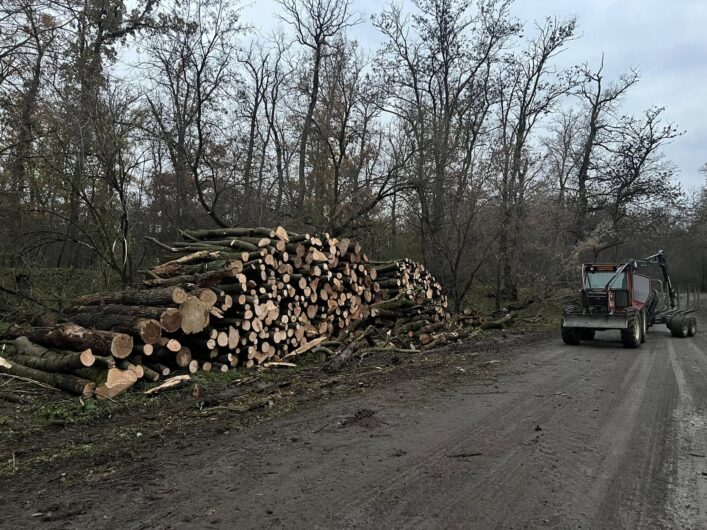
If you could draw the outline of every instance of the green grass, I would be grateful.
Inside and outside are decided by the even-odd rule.
[[[60,451],[50,449],[44,450],[34,455],[29,460],[22,455],[11,454],[7,461],[0,461],[0,477],[7,476],[11,476],[29,469],[38,468],[44,465],[49,464],[58,460],[63,461],[75,457],[86,457],[97,452],[98,448],[96,444],[77,443],[64,446]]]
[[[35,397],[33,403],[5,408],[0,418],[0,442],[10,438],[15,434],[21,432],[27,434],[41,431],[58,426],[82,426],[91,425],[100,420],[139,409],[158,407],[159,401],[149,396],[144,395],[140,387],[132,391],[111,400],[101,400],[91,397],[82,398],[68,397],[64,394],[52,393]]]

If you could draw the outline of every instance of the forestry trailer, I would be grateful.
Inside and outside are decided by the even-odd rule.
[[[622,345],[627,348],[638,348],[646,339],[647,328],[654,324],[665,323],[673,336],[682,338],[696,335],[698,322],[693,314],[699,307],[699,295],[694,291],[692,306],[688,290],[685,306],[681,307],[680,296],[673,287],[664,254],[660,251],[655,255],[621,264],[583,264],[582,269],[581,302],[564,308],[561,326],[562,339],[566,344],[573,345],[579,344],[581,340],[593,340],[596,330],[620,330]],[[661,270],[662,279],[652,279],[646,274],[638,274],[638,268],[657,267]]]

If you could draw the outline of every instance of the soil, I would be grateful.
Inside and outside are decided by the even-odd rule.
[[[126,402],[113,413],[84,423],[26,418],[27,428],[21,429],[18,413],[37,405],[6,404],[0,410],[10,431],[0,435],[2,527],[250,528],[707,528],[707,440],[704,413],[707,402],[707,333],[686,339],[672,339],[663,327],[650,331],[647,342],[636,350],[622,349],[616,332],[599,333],[596,340],[573,347],[563,345],[557,334],[494,334],[480,342],[458,345],[442,353],[369,357],[334,375],[312,366],[291,372],[245,373],[217,384],[206,382],[152,399]]]

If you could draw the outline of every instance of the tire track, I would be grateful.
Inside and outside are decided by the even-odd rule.
[[[674,413],[674,419],[678,436],[677,480],[673,488],[668,507],[673,515],[675,523],[681,527],[698,529],[707,528],[707,481],[702,474],[707,471],[705,461],[707,453],[707,425],[705,421],[704,396],[707,389],[707,378],[704,368],[707,364],[707,356],[694,339],[685,342],[690,354],[684,354],[679,358],[673,344],[669,344],[670,361],[680,390],[680,402]],[[693,366],[692,370],[685,364],[690,361]],[[685,376],[692,371],[692,377]]]
[[[482,459],[479,465],[486,470],[476,472],[471,487],[454,484],[451,490],[438,493],[430,492],[426,493],[426,502],[437,507],[440,514],[438,524],[445,526],[465,525],[468,521],[455,515],[467,513],[461,508],[470,498],[484,515],[478,523],[482,525],[494,524],[499,521],[499,514],[508,513],[505,508],[498,510],[497,498],[515,494],[517,504],[528,481],[527,469],[549,469],[549,484],[559,484],[564,471],[549,461],[557,454],[528,428],[518,428],[531,415],[545,423],[551,423],[565,412],[551,399],[545,399],[541,405],[534,404],[528,397],[541,391],[544,395],[565,394],[576,389],[586,372],[579,367],[560,378],[547,377],[530,388],[500,412],[491,413],[436,447],[413,466],[358,502],[348,504],[338,515],[351,522],[387,525],[396,520],[419,501],[415,492],[410,491],[412,500],[402,502],[392,510],[388,507],[384,510],[385,499],[398,496],[409,488],[413,488],[432,470],[450,471],[440,452],[453,452],[461,440],[483,439],[484,434],[491,434],[491,442],[505,441],[505,453],[495,456],[493,461]],[[640,377],[644,391],[648,364],[646,355],[633,359],[618,389],[626,394],[634,385],[634,380]],[[585,448],[588,429],[578,428],[563,443],[564,447],[575,446],[575,452]],[[386,516],[381,522],[374,516],[384,512]],[[619,412],[615,424],[625,420]],[[588,461],[582,468],[589,469],[594,466]],[[640,399],[636,399],[634,408],[640,405]],[[587,476],[580,473],[577,481]],[[614,429],[617,425],[609,425],[608,430]],[[559,355],[566,354],[561,349]]]

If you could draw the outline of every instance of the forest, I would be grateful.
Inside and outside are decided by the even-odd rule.
[[[358,240],[376,260],[409,257],[424,263],[442,285],[454,311],[475,303],[472,294],[482,288],[497,306],[576,283],[581,260],[621,260],[665,250],[678,283],[707,287],[707,188],[686,191],[679,185],[677,168],[664,154],[664,147],[685,133],[659,101],[635,115],[624,110],[641,75],[636,69],[611,78],[604,72],[613,57],[599,53],[570,68],[559,67],[557,57],[581,35],[581,20],[550,17],[519,21],[511,15],[511,0],[417,0],[404,6],[393,2],[371,15],[358,13],[352,0],[279,0],[277,29],[264,35],[243,16],[242,5],[232,0],[139,0],[4,0],[0,7],[0,311],[7,311],[19,296],[55,307],[74,290],[111,286],[132,284],[156,262],[155,248],[144,239],[176,240],[181,230],[227,227],[285,226],[294,232],[321,233]],[[371,24],[381,36],[382,45],[374,50],[351,37],[354,27]]]

